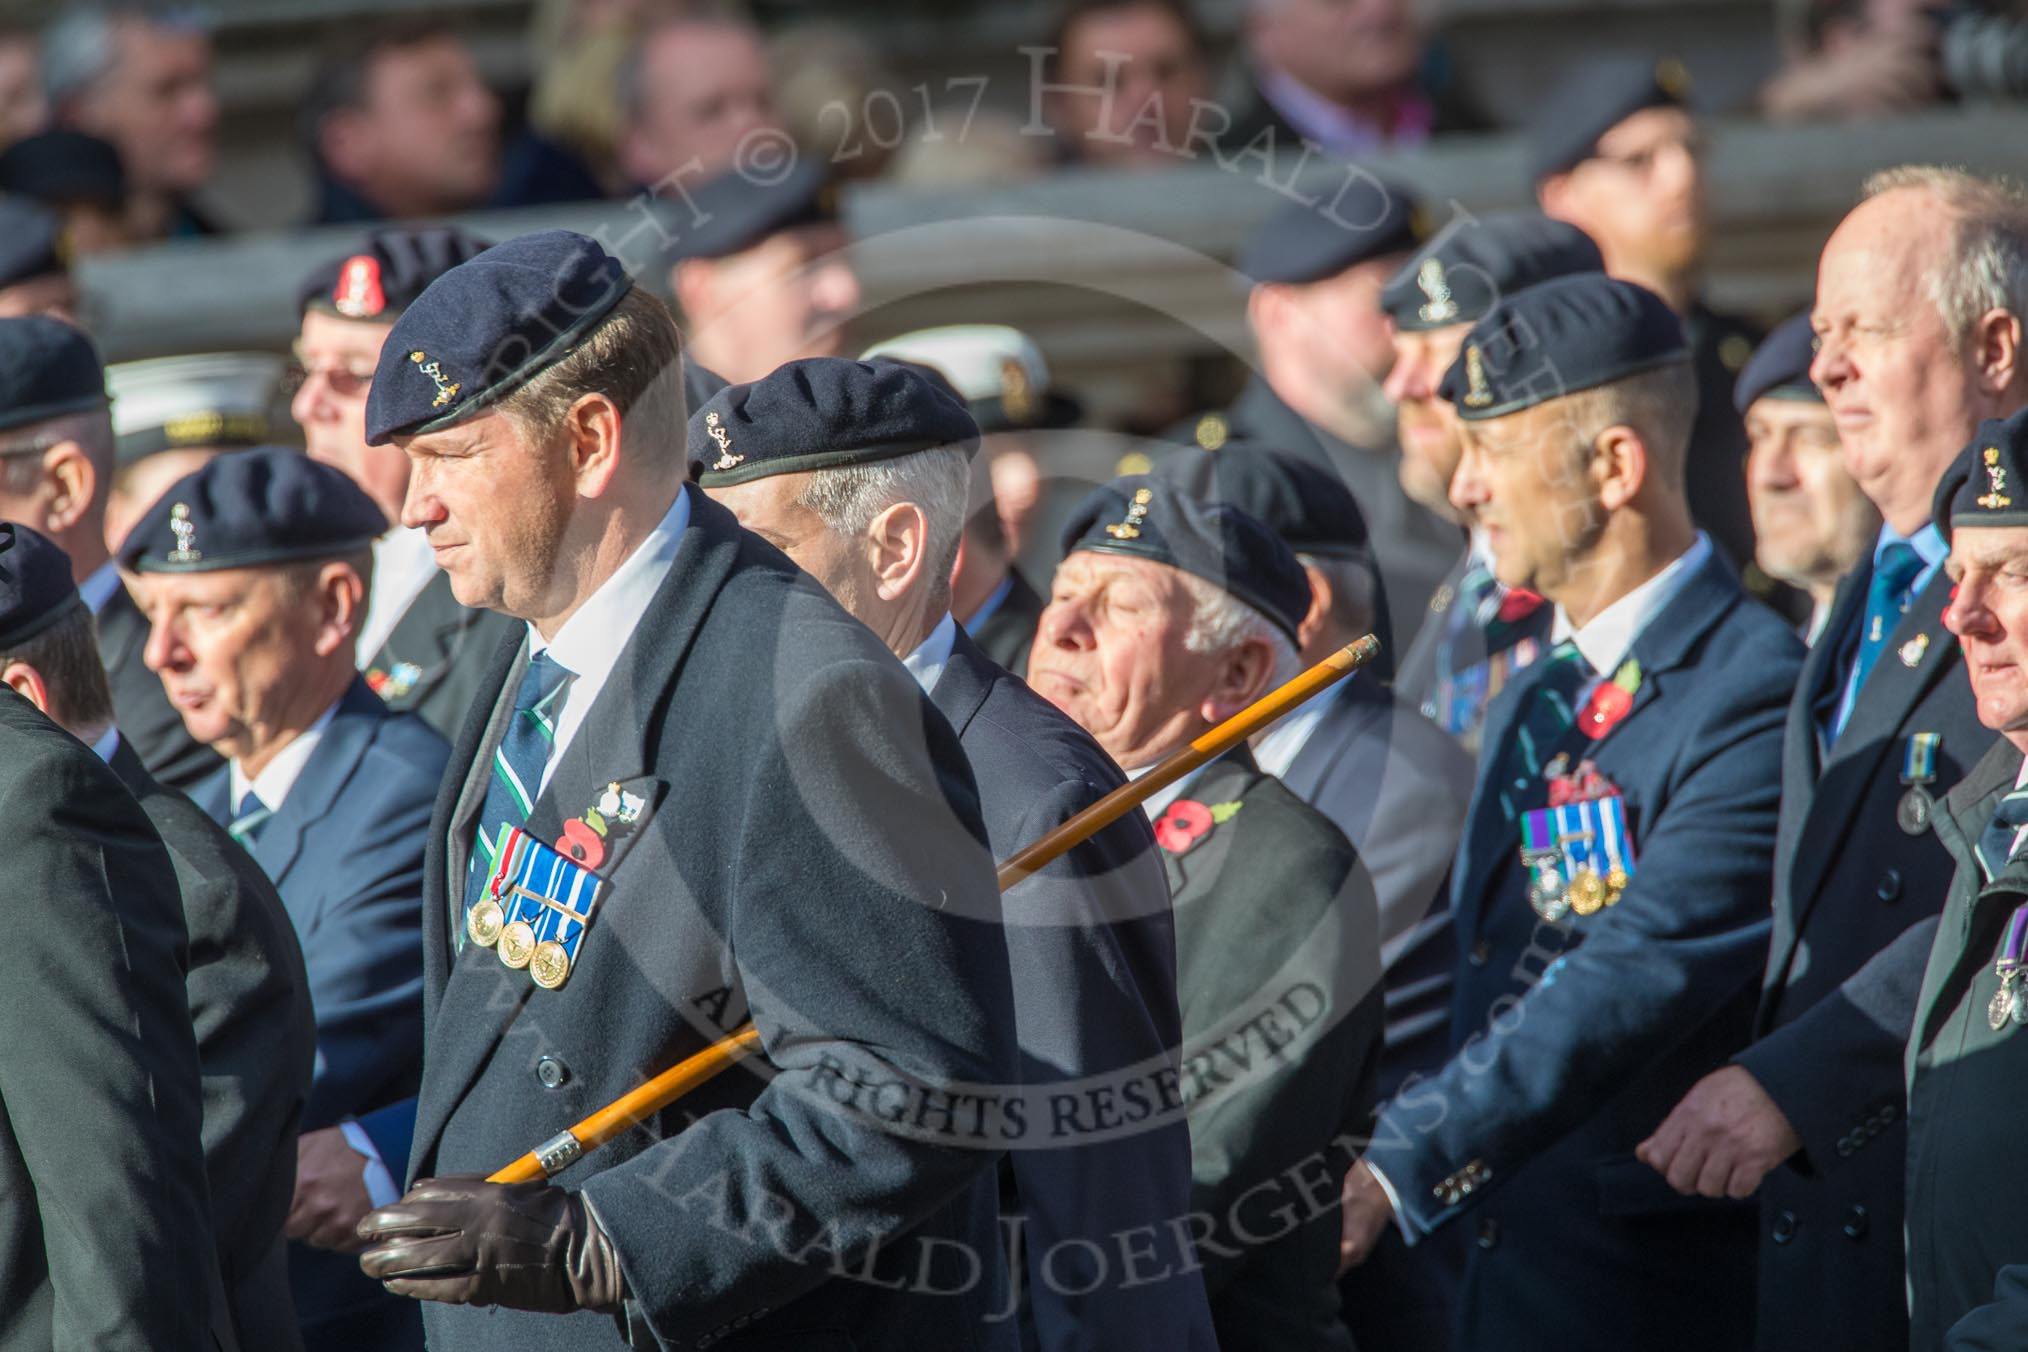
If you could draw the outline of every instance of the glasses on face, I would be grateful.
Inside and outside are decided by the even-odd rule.
[[[374,366],[342,363],[310,365],[297,361],[291,363],[284,371],[282,381],[284,397],[292,399],[314,377],[322,377],[333,396],[347,399],[365,397],[374,376]]]

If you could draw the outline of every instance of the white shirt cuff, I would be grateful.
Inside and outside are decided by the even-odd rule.
[[[345,1140],[355,1152],[364,1157],[362,1180],[368,1194],[370,1203],[376,1209],[390,1205],[399,1199],[401,1194],[388,1168],[380,1156],[370,1137],[356,1121],[348,1120],[339,1124]]]
[[[1397,1227],[1406,1243],[1412,1246],[1419,1237],[1406,1216],[1401,1204],[1399,1193],[1380,1168],[1368,1160],[1367,1167],[1387,1198]]]

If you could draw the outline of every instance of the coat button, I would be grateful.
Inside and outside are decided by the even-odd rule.
[[[570,1078],[570,1071],[563,1062],[551,1055],[545,1055],[539,1058],[535,1068],[538,1081],[547,1089],[556,1089],[565,1084]]]
[[[1477,1246],[1483,1250],[1491,1250],[1497,1246],[1499,1239],[1499,1222],[1495,1219],[1485,1219],[1480,1222],[1476,1239]]]
[[[1859,1146],[1853,1135],[1847,1135],[1839,1140],[1836,1144],[1836,1153],[1842,1158],[1851,1156]]]
[[[1786,1244],[1793,1239],[1798,1228],[1798,1219],[1793,1211],[1785,1210],[1780,1212],[1774,1223],[1770,1237],[1776,1244]]]
[[[1473,946],[1468,955],[1468,960],[1472,966],[1483,968],[1490,961],[1491,951],[1489,941],[1481,940]]]
[[[1850,1208],[1843,1227],[1843,1233],[1849,1238],[1856,1241],[1864,1238],[1869,1228],[1869,1215],[1866,1207],[1862,1205],[1855,1205]]]
[[[1901,873],[1896,868],[1889,868],[1883,875],[1876,888],[1876,897],[1884,903],[1892,903],[1900,897],[1903,885]]]

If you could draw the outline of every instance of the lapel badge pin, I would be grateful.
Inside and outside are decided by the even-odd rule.
[[[422,350],[410,351],[409,359],[419,367],[420,371],[431,379],[437,390],[436,396],[432,401],[431,407],[442,407],[456,398],[461,388],[459,384],[448,380],[439,361],[428,359]]]
[[[1930,641],[1929,634],[1923,633],[1915,636],[1900,646],[1898,653],[1900,660],[1905,667],[1914,668],[1921,662]]]
[[[1494,401],[1485,375],[1481,350],[1476,343],[1466,348],[1466,365],[1468,388],[1463,400],[1468,407],[1479,408],[1488,406]]]
[[[705,421],[708,434],[717,445],[721,453],[711,467],[715,472],[728,470],[743,462],[745,455],[732,453],[729,434],[721,424],[721,416],[716,410],[706,413]]]
[[[2000,455],[1996,447],[1988,446],[1983,453],[1983,460],[1990,487],[1989,493],[1976,499],[1976,505],[1987,510],[2003,509],[2011,506],[2011,498],[2005,495],[2006,473],[2005,467],[1999,464]]]
[[[1439,259],[1433,257],[1425,260],[1418,269],[1417,284],[1427,298],[1427,303],[1418,308],[1418,316],[1423,322],[1433,324],[1446,324],[1456,319],[1459,313],[1452,291],[1448,286],[1443,266]]]
[[[1152,496],[1151,490],[1144,487],[1136,491],[1122,521],[1105,526],[1105,533],[1117,540],[1130,540],[1139,538],[1142,533],[1140,527],[1145,521]]]
[[[171,509],[170,529],[176,540],[176,545],[165,557],[165,561],[172,564],[196,563],[204,556],[194,543],[196,527],[190,520],[190,509],[186,503],[178,502]]]

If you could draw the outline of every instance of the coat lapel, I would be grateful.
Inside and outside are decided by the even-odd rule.
[[[1178,912],[1217,883],[1230,845],[1230,834],[1224,823],[1215,823],[1180,854],[1164,847],[1161,852],[1174,909]],[[1179,797],[1209,805],[1237,801],[1262,775],[1243,743],[1209,764]]]
[[[268,877],[280,891],[308,835],[339,805],[381,721],[390,715],[361,677],[354,676],[333,717],[294,784],[258,835],[254,857]]]
[[[930,701],[944,717],[962,742],[971,722],[988,699],[993,681],[1001,670],[960,627],[956,630],[950,658],[929,695]]]

